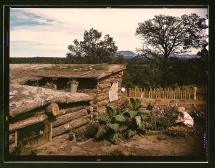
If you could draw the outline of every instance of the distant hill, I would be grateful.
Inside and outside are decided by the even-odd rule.
[[[176,57],[182,59],[188,59],[199,58],[201,57],[195,54],[179,54],[181,55],[177,55]]]
[[[132,51],[126,50],[124,51],[118,51],[117,54],[123,55],[123,57],[127,59],[131,59],[136,56],[136,53]],[[179,54],[181,55],[177,55],[176,57],[182,59],[189,59],[197,58],[201,57],[195,54]]]
[[[136,56],[136,55],[137,54],[132,51],[127,50],[125,51],[119,51],[116,53],[124,56],[124,58],[129,59],[130,59]]]

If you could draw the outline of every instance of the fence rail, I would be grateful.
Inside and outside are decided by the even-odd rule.
[[[174,99],[193,100],[198,100],[205,99],[207,94],[207,87],[203,86],[199,87],[179,87],[174,89],[172,88],[129,88],[125,90],[126,91],[122,93],[122,95],[125,98],[133,97],[136,98],[141,98],[160,99]]]

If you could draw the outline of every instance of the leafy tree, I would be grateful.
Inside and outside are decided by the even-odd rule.
[[[125,64],[126,63],[126,59],[121,55],[117,55],[113,57],[115,58],[112,59],[112,63],[115,64]]]
[[[84,37],[83,41],[78,41],[76,38],[73,42],[73,44],[68,46],[70,53],[67,54],[67,58],[78,58],[78,60],[84,59],[85,63],[104,63],[111,62],[111,61],[113,57],[116,53],[117,49],[118,49],[113,40],[113,39],[109,34],[105,35],[103,40],[101,39],[102,35],[102,33],[92,28],[88,31],[85,31],[84,33]]]
[[[141,37],[143,41],[143,48],[139,50],[139,55],[149,60],[156,66],[160,69],[161,73],[161,84],[166,86],[166,77],[171,69],[172,65],[169,64],[170,58],[183,53],[189,52],[189,49],[194,48],[198,48],[205,44],[205,38],[206,36],[203,30],[207,28],[205,22],[205,18],[202,18],[196,14],[192,14],[188,15],[185,14],[180,17],[161,15],[155,16],[154,18],[138,24],[138,28],[136,30],[136,35]]]

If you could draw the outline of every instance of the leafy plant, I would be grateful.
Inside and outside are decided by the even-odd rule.
[[[174,126],[175,122],[175,120],[176,120],[178,116],[177,109],[176,107],[168,107],[170,108],[166,108],[164,111],[163,115],[162,115],[158,117],[156,117],[156,127],[158,130],[163,129],[165,129],[169,127]]]
[[[152,103],[149,103],[146,108],[147,110],[151,111],[153,108],[154,107],[150,104]]]
[[[100,116],[99,117],[97,121],[100,125],[95,135],[95,139],[99,140],[104,139],[106,139],[110,141],[115,144],[117,144],[123,140],[123,139],[127,139],[132,137],[136,135],[137,134],[145,134],[146,130],[150,128],[149,126],[150,124],[144,121],[144,114],[145,113],[137,111],[140,109],[141,105],[141,101],[138,99],[132,99],[134,98],[130,99],[130,103],[122,105],[121,108],[112,106],[108,106],[105,113]]]
[[[139,108],[141,107],[141,101],[138,99],[130,98],[131,106],[130,110],[136,111],[140,109]]]

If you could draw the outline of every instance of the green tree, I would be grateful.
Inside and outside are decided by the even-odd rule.
[[[203,30],[207,28],[205,21],[207,19],[201,17],[196,14],[192,14],[188,15],[183,15],[180,17],[161,15],[155,16],[154,18],[138,24],[138,28],[136,30],[136,35],[141,37],[143,41],[143,47],[139,51],[139,55],[149,60],[156,66],[160,69],[161,73],[160,77],[160,81],[163,86],[167,85],[166,77],[169,71],[171,70],[172,66],[169,62],[170,58],[180,54],[189,52],[189,49],[194,48],[198,48],[205,44],[206,36]]]
[[[83,41],[78,41],[76,38],[73,42],[73,44],[68,46],[70,53],[67,54],[67,58],[83,60],[85,64],[86,63],[107,63],[112,61],[112,59],[116,53],[117,49],[118,49],[113,40],[113,39],[109,34],[105,35],[103,40],[101,39],[102,35],[102,33],[92,28],[88,31],[85,31],[84,33],[84,37]]]
[[[114,57],[112,61],[113,64],[125,64],[126,63],[126,59],[121,55],[118,55],[114,56]]]

